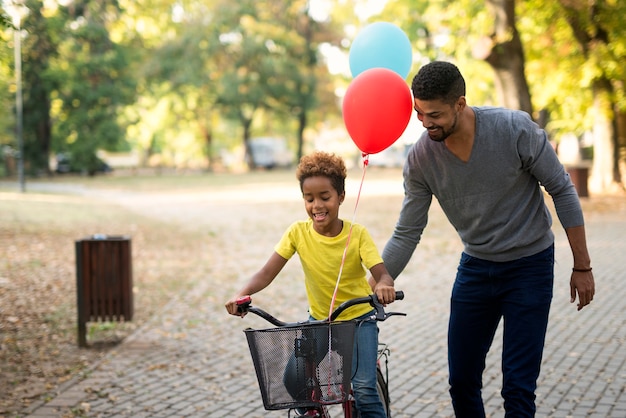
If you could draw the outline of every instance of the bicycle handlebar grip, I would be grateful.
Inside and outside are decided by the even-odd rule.
[[[239,312],[244,313],[242,312],[247,312],[251,304],[251,296],[247,295],[237,299],[236,302],[238,309]]]
[[[395,299],[398,300],[403,300],[405,296],[403,291],[396,291],[395,295]]]
[[[248,295],[241,297],[236,300],[236,304],[239,305],[243,305],[251,302],[251,297]]]

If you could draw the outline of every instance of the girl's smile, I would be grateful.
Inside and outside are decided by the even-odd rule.
[[[302,192],[306,210],[309,216],[313,221],[314,228],[318,233],[328,236],[337,236],[341,231],[343,223],[338,217],[339,211],[339,207],[344,199],[345,193],[339,194],[328,177],[322,176],[313,176],[305,179],[302,184]]]

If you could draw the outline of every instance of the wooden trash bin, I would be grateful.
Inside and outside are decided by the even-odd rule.
[[[575,187],[579,197],[589,197],[588,187],[589,167],[584,165],[579,165],[575,166],[569,166],[565,168],[570,177]]]
[[[78,331],[78,346],[87,347],[87,323],[102,321],[131,321],[133,316],[132,269],[131,242],[130,237],[122,236],[92,235],[94,236],[75,241],[76,255],[77,301]]]

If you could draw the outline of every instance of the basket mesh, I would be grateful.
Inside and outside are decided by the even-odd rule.
[[[256,372],[265,409],[272,410],[340,403],[347,399],[350,387],[355,321],[318,324],[309,324],[260,330],[247,329],[245,331]]]

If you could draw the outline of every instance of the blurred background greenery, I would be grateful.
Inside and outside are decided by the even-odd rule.
[[[546,127],[555,146],[566,136],[577,138],[580,154],[573,164],[589,164],[593,191],[623,190],[626,167],[626,100],[624,95],[626,40],[626,3],[618,0],[435,0],[56,0],[3,0],[0,27],[0,139],[0,176],[16,177],[18,160],[16,92],[23,91],[23,166],[27,176],[48,176],[65,172],[90,174],[130,168],[132,173],[150,170],[242,171],[256,168],[251,145],[257,137],[280,138],[295,162],[303,154],[317,147],[360,158],[341,121],[341,100],[352,78],[347,65],[350,45],[362,28],[375,21],[389,21],[404,30],[413,47],[413,67],[406,83],[424,63],[436,59],[454,61],[468,79],[468,102],[473,105],[502,105],[527,111],[540,125]],[[411,125],[397,147],[416,141],[420,128]],[[21,82],[16,81],[17,43],[21,48]]]

